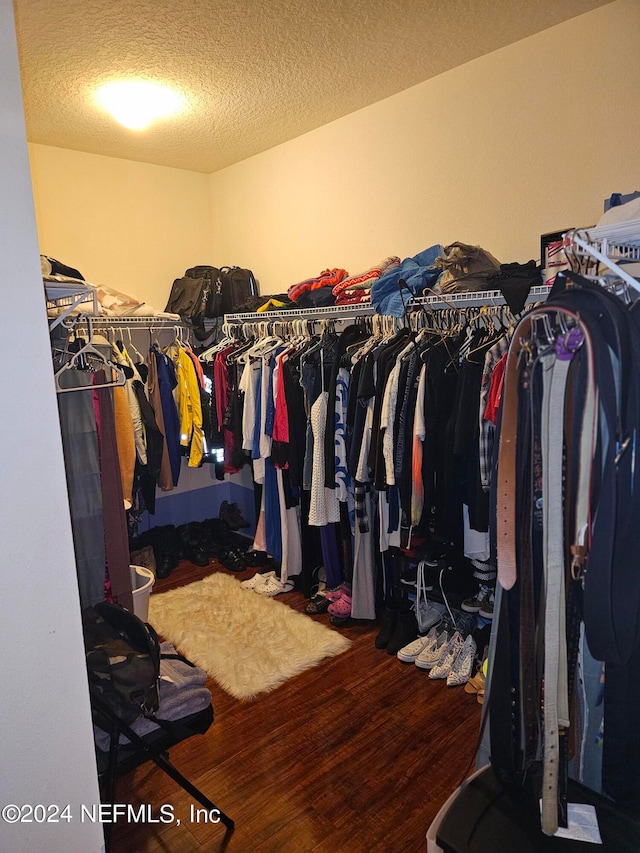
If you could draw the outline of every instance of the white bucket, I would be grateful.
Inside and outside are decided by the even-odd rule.
[[[155,578],[154,574],[150,569],[140,566],[130,566],[134,614],[144,622],[148,621],[149,598],[154,584]]]

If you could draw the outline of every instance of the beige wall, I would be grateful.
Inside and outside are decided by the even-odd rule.
[[[388,254],[411,255],[433,243],[459,240],[483,245],[503,261],[525,261],[539,256],[539,235],[547,231],[591,224],[601,214],[603,199],[613,192],[640,189],[640,104],[633,94],[640,82],[640,4],[635,0],[620,0],[468,64],[210,176],[216,258],[253,268],[264,293],[274,293],[327,267],[343,267],[355,274]]]
[[[357,273],[390,253],[406,257],[436,242],[464,241],[483,245],[503,261],[538,259],[540,233],[596,221],[610,192],[640,189],[637,141],[640,136],[640,106],[630,93],[640,80],[640,5],[634,0],[621,0],[470,63],[211,176],[38,145],[29,146],[41,251],[79,268],[88,279],[129,291],[163,309],[172,279],[193,263],[236,264],[254,269],[263,293],[283,292],[291,284],[335,265]]]
[[[173,279],[195,264],[212,263],[210,198],[207,176],[199,173],[117,159],[35,144],[29,145],[40,251],[80,270],[87,280],[117,288],[163,310]]]

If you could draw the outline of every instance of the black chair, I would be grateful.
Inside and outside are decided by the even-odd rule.
[[[194,785],[169,761],[168,750],[186,738],[207,732],[213,720],[213,708],[211,704],[203,710],[177,720],[162,721],[162,704],[157,714],[159,727],[141,736],[129,725],[122,720],[98,696],[91,694],[91,700],[94,724],[109,736],[109,748],[103,751],[96,743],[96,751],[101,798],[102,804],[113,804],[116,778],[151,760],[211,813],[215,813],[225,827],[228,835],[234,831],[234,821],[220,809],[199,789]],[[105,843],[109,849],[110,823],[105,823]],[[129,743],[120,743],[120,735],[127,737]]]

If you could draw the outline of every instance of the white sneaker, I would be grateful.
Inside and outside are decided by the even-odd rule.
[[[435,642],[437,636],[437,632],[435,628],[431,628],[427,635],[418,637],[414,640],[402,648],[396,653],[399,660],[410,663],[414,662],[425,648]]]
[[[241,588],[248,590],[252,590],[266,582],[269,577],[275,577],[275,571],[271,571],[266,573],[257,573],[251,578],[240,583]]]
[[[466,683],[469,679],[471,675],[477,649],[472,635],[469,635],[465,640],[462,647],[456,657],[447,676],[447,686],[458,686]]]
[[[414,662],[417,667],[422,669],[429,670],[437,663],[444,649],[449,641],[449,635],[446,630],[437,633],[435,638],[431,644],[427,645],[415,660]]]
[[[292,580],[288,580],[284,583],[274,576],[272,577],[268,577],[266,581],[254,588],[254,592],[258,594],[271,597],[283,593],[293,591],[294,587],[294,583]]]
[[[429,676],[430,679],[442,679],[447,678],[457,656],[460,652],[464,644],[461,634],[456,631],[448,642],[436,664],[430,669]]]

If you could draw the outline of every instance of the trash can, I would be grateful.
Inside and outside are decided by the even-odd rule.
[[[155,578],[154,573],[146,567],[130,565],[133,603],[133,613],[144,622],[148,621],[149,598],[154,584]]]

